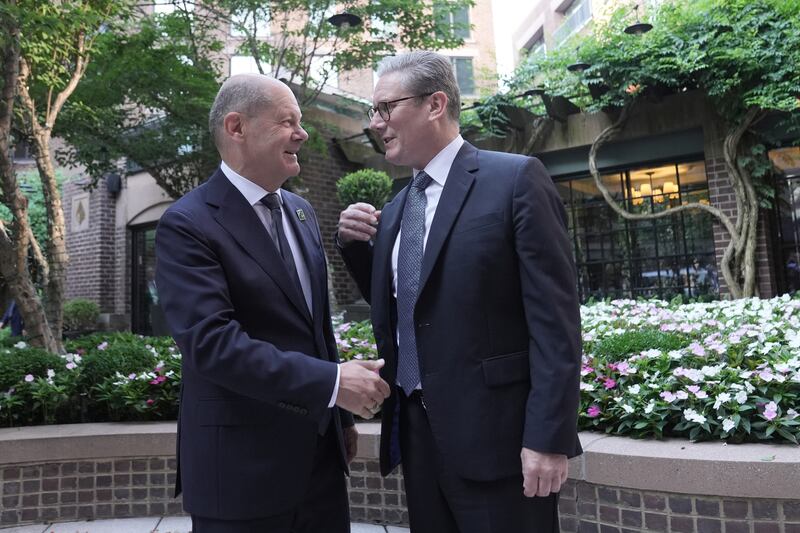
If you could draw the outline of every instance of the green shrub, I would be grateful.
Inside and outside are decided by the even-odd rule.
[[[140,343],[119,343],[112,344],[107,342],[99,344],[100,347],[88,352],[83,358],[80,383],[86,390],[90,390],[93,386],[101,383],[110,378],[116,379],[117,372],[125,377],[130,374],[152,370],[157,363],[157,359],[152,352]]]
[[[82,331],[95,329],[99,314],[99,309],[96,303],[83,299],[73,299],[64,304],[63,313],[64,329],[71,331]]]
[[[360,202],[368,203],[379,209],[387,202],[392,186],[392,180],[385,172],[372,169],[364,169],[347,174],[337,181],[337,195],[341,204],[345,206]]]
[[[63,361],[61,357],[37,348],[27,347],[7,349],[0,347],[0,394],[5,392],[23,380],[29,374],[38,377],[46,376],[48,369],[58,369],[63,367]]]
[[[680,349],[690,344],[691,340],[684,339],[682,335],[664,332],[654,329],[644,329],[640,330],[630,330],[620,334],[604,338],[596,343],[591,351],[613,360],[620,359],[650,349],[658,349],[664,351]]]

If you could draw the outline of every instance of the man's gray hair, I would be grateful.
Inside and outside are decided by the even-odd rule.
[[[415,51],[385,58],[378,64],[378,77],[395,72],[400,74],[404,88],[410,92],[409,96],[442,91],[448,96],[448,116],[455,122],[459,121],[461,103],[459,89],[453,66],[448,58],[435,52],[425,51]]]
[[[251,117],[271,105],[272,101],[264,87],[263,83],[258,83],[261,75],[238,75],[227,80],[221,87],[214,101],[209,114],[209,129],[215,144],[219,150],[222,138],[223,122],[225,116],[231,112],[238,112]]]

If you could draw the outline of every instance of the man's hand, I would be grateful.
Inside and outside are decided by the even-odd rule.
[[[524,496],[529,497],[545,497],[552,493],[559,492],[562,484],[566,481],[568,473],[568,460],[566,455],[559,454],[541,453],[522,447],[521,454]]]
[[[343,429],[344,444],[346,451],[346,458],[348,465],[356,457],[358,449],[358,432],[355,425]]]
[[[375,235],[380,213],[372,205],[365,203],[356,203],[349,206],[341,212],[338,224],[338,239],[340,244],[344,246],[355,241],[368,241]]]
[[[381,359],[376,361],[350,361],[340,365],[340,379],[338,392],[335,404],[340,407],[345,409],[366,419],[372,418],[385,399],[389,396],[391,391],[389,385],[380,377],[378,372],[384,365],[385,361]]]

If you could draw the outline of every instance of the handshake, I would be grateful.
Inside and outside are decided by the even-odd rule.
[[[390,394],[391,390],[389,385],[379,376],[379,371],[384,365],[385,361],[381,359],[376,361],[351,361],[340,364],[340,374],[339,387],[335,403],[339,407],[347,410],[365,419],[371,419],[378,411],[383,402]]]

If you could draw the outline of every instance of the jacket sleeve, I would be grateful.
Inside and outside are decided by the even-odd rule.
[[[335,237],[336,246],[347,267],[349,272],[356,283],[363,298],[369,303],[371,303],[371,284],[372,262],[372,244],[365,242],[355,242],[345,246],[340,244],[337,233]]]
[[[576,453],[577,423],[581,354],[580,306],[577,291],[576,270],[562,202],[552,181],[543,165],[536,158],[529,158],[520,168],[515,179],[512,208],[516,250],[518,254],[524,310],[529,332],[529,349],[531,380],[531,389],[527,403],[523,447],[545,453],[559,453],[571,456]]]
[[[216,253],[188,212],[170,209],[161,217],[156,236],[156,279],[160,298],[171,332],[182,352],[184,368],[236,393],[273,404],[289,403],[306,407],[310,418],[320,421],[329,403],[336,379],[336,363],[298,352],[281,350],[271,343],[250,337],[235,318],[225,273]]]

